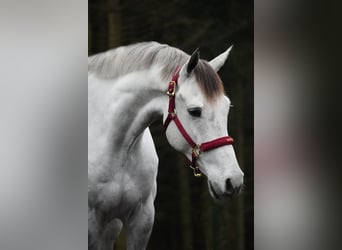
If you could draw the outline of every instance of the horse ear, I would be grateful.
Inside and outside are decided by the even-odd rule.
[[[190,74],[194,70],[198,63],[200,54],[199,49],[198,47],[192,54],[187,65],[187,73]]]
[[[210,61],[209,63],[213,69],[217,72],[224,64],[229,55],[231,50],[232,50],[233,46],[232,44],[227,50],[215,58]]]
[[[189,76],[193,71],[197,65],[199,61],[199,59],[200,53],[198,47],[192,54],[190,58],[183,66],[180,72],[180,74],[184,74],[186,71],[186,75]]]

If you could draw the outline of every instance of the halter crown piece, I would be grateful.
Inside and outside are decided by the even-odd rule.
[[[233,138],[229,136],[222,137],[206,142],[199,144],[195,143],[191,137],[186,131],[178,118],[176,110],[176,101],[175,103],[176,88],[178,81],[180,67],[177,67],[171,81],[169,83],[167,94],[169,96],[169,100],[168,115],[164,123],[164,131],[166,131],[171,121],[173,121],[184,138],[192,148],[192,155],[191,159],[192,160],[188,159],[190,168],[192,168],[194,172],[194,176],[198,177],[202,176],[202,174],[199,167],[196,163],[201,153],[215,149],[222,146],[228,145],[232,145],[234,142]]]

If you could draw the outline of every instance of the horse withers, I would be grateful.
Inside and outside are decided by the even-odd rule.
[[[179,49],[153,42],[146,42],[118,48],[89,57],[88,62],[88,240],[89,250],[111,250],[115,240],[123,226],[126,230],[127,250],[141,250],[146,248],[152,229],[154,218],[154,201],[156,194],[156,180],[158,165],[158,158],[148,126],[159,117],[163,116],[166,137],[171,146],[186,155],[196,176],[207,175],[210,194],[215,199],[221,199],[239,193],[243,182],[243,173],[238,164],[233,147],[233,139],[228,135],[227,124],[230,101],[224,94],[223,84],[216,72],[222,67],[228,56],[231,48],[208,62],[199,58],[199,54],[197,50],[190,56]]]

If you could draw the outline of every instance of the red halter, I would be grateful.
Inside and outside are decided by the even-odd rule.
[[[188,159],[190,166],[193,170],[196,177],[202,176],[202,174],[199,168],[196,163],[198,159],[202,152],[209,151],[222,146],[229,145],[233,144],[234,142],[233,138],[229,136],[222,137],[206,142],[197,145],[186,131],[178,118],[176,111],[175,95],[176,91],[176,87],[178,82],[179,72],[180,68],[178,66],[169,84],[167,94],[169,97],[169,102],[168,115],[164,123],[164,131],[166,131],[171,121],[175,121],[174,122],[186,141],[188,142],[192,149],[192,159],[190,160]]]

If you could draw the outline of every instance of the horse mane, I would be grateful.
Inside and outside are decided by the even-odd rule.
[[[93,55],[88,58],[88,72],[93,73],[104,79],[115,79],[131,72],[146,70],[155,65],[162,65],[162,79],[166,81],[170,80],[177,66],[181,66],[184,65],[190,56],[178,49],[165,44],[161,44],[156,42],[143,42],[127,46],[123,46],[104,52]],[[209,100],[213,100],[216,97],[224,93],[224,90],[222,82],[220,78],[207,61],[200,59],[194,71],[195,77],[202,91]]]

